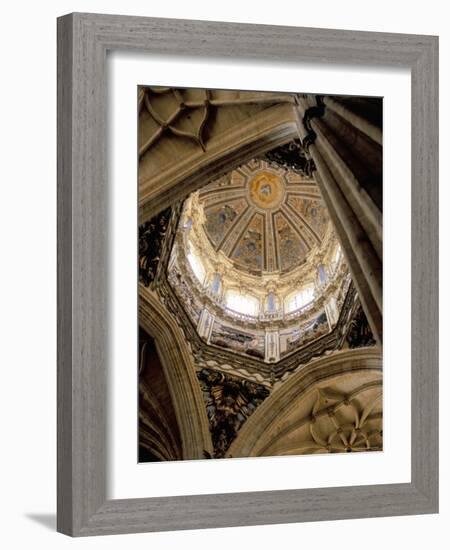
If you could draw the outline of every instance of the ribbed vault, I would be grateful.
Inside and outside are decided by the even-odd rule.
[[[255,159],[231,172],[199,192],[199,203],[203,209],[205,219],[204,228],[209,240],[217,253],[221,252],[232,261],[235,267],[244,271],[261,272],[287,272],[303,263],[312,249],[320,244],[325,235],[329,219],[316,184],[312,179],[263,160]]]

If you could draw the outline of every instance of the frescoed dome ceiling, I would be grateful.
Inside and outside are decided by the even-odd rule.
[[[270,164],[263,160],[256,159],[234,170],[219,180],[204,187],[199,194],[199,202],[204,214],[204,230],[211,244],[217,253],[221,252],[232,261],[236,268],[253,273],[285,273],[305,262],[309,252],[323,241],[329,221],[327,211],[322,202],[318,188],[312,180],[295,172]]]

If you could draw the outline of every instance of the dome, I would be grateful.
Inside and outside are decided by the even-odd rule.
[[[286,273],[304,263],[312,250],[320,246],[329,224],[328,214],[321,200],[318,188],[312,180],[295,172],[270,164],[263,160],[253,160],[200,190],[198,197],[198,204],[203,222],[203,229],[215,253],[227,257],[236,269],[256,274],[271,273]]]
[[[336,324],[349,280],[348,270],[333,228],[315,182],[304,174],[261,159],[253,159],[194,192],[184,202],[169,262],[168,280],[201,338],[209,344],[269,362],[275,362],[330,332]]]

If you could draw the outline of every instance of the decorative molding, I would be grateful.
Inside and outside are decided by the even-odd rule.
[[[170,259],[170,253],[173,246],[177,228],[180,218],[182,203],[179,203],[165,209],[150,220],[139,226],[139,248],[138,252],[139,256],[139,281],[146,286],[152,286],[157,281],[162,270],[166,270]]]
[[[158,87],[142,86],[139,90],[139,105],[140,117],[144,109],[149,114],[154,126],[153,133],[145,136],[139,150],[139,155],[142,156],[164,136],[168,134],[172,137],[191,140],[204,151],[206,150],[206,142],[211,131],[208,126],[214,111],[221,108],[244,107],[249,105],[265,107],[283,103],[295,103],[292,94],[264,94],[252,92],[235,92],[234,97],[224,91],[220,91],[205,89],[190,89],[167,87]],[[158,105],[162,108],[159,111]],[[189,127],[190,131],[185,128]]]
[[[185,336],[186,340],[189,344],[193,359],[196,365],[232,372],[237,376],[246,377],[252,376],[259,377],[271,385],[284,380],[294,372],[315,358],[343,347],[346,333],[353,314],[359,303],[357,294],[354,286],[350,284],[343,299],[339,319],[332,331],[308,344],[299,350],[294,351],[282,358],[279,362],[269,364],[250,356],[235,351],[233,352],[203,341],[198,334],[196,327],[186,312],[177,295],[169,284],[165,276],[160,279],[156,290],[168,316],[172,317]]]
[[[265,444],[259,452],[264,455],[275,453],[269,449],[276,448],[276,455],[292,455],[326,453],[381,451],[383,447],[382,394],[382,381],[377,375],[374,380],[359,385],[348,392],[337,391],[334,386],[339,383],[339,378],[333,379],[333,386],[324,386],[320,385],[313,391],[316,395],[315,401],[304,417],[279,433]],[[361,377],[357,374],[351,373],[355,381]]]
[[[206,151],[194,146],[189,155],[181,155],[177,163],[171,163],[150,175],[146,175],[144,169],[150,161],[148,152],[140,161],[139,200],[139,218],[142,223],[173,203],[186,198],[189,194],[208,182],[219,178],[231,170],[265,152],[291,140],[297,136],[295,105],[290,101],[264,108],[253,116],[245,118],[242,122],[231,127],[219,135],[211,137],[208,141]]]
[[[182,91],[175,88],[142,87],[139,91],[139,101],[140,109],[145,108],[153,121],[157,126],[153,134],[148,137],[141,146],[139,150],[140,157],[144,155],[156,141],[160,139],[164,133],[169,133],[173,136],[192,140],[205,151],[204,131],[211,113],[210,104],[210,94],[209,90],[200,90],[200,93],[204,93],[204,100],[190,101],[184,99]],[[159,113],[156,106],[152,105],[152,97],[154,98],[166,94],[172,96],[175,104],[170,114]],[[190,126],[194,126],[191,132],[183,129],[189,120]],[[192,124],[191,118],[199,118],[198,123],[196,127]],[[198,117],[194,117],[197,112],[201,115]]]
[[[375,340],[366,316],[361,306],[360,305],[352,319],[346,337],[349,348],[354,349],[354,348],[372,346],[377,344]]]
[[[139,226],[139,279],[145,286],[149,286],[156,278],[158,268],[161,264],[163,251],[169,247],[165,245],[166,237],[172,213],[171,207],[168,207],[150,220]]]
[[[302,138],[302,145],[303,149],[307,154],[309,151],[309,147],[314,144],[317,138],[317,135],[311,125],[311,120],[314,118],[319,118],[323,116],[325,111],[325,106],[323,100],[323,96],[317,94],[315,97],[316,104],[308,107],[304,112],[302,120],[303,125],[306,131],[306,135]],[[311,160],[313,166],[315,170],[316,168],[313,160]]]
[[[299,139],[294,139],[294,140],[271,150],[266,152],[261,158],[274,165],[297,173],[303,177],[308,178],[312,178],[315,167],[314,162],[309,156],[305,148]]]

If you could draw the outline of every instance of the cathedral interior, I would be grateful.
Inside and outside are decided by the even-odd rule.
[[[221,90],[160,88],[143,86],[138,89],[139,131],[139,462],[376,451],[383,449],[382,338],[382,98]]]

